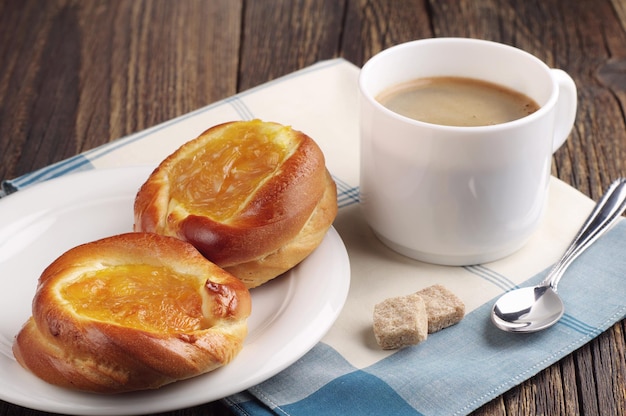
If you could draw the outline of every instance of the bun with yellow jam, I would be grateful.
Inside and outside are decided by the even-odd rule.
[[[160,164],[139,190],[135,202],[135,231],[153,232],[179,238],[192,244],[207,258],[239,278],[250,288],[258,286],[292,268],[310,254],[322,241],[337,214],[337,198],[335,184],[326,168],[323,153],[314,141],[303,133],[276,123],[253,120],[226,123],[212,127],[193,140],[183,145]]]
[[[32,307],[32,315],[14,340],[13,351],[18,362],[40,378],[54,385],[92,392],[115,393],[156,388],[175,381],[190,378],[213,370],[230,362],[241,351],[247,331],[247,321],[251,307],[250,294],[241,281],[205,259],[192,245],[175,238],[146,233],[127,233],[81,245],[66,252],[45,269],[40,278]]]

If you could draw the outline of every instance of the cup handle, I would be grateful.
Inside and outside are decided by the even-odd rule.
[[[577,89],[573,80],[565,71],[558,69],[551,69],[551,73],[557,84],[559,89],[559,97],[556,105],[555,120],[555,129],[553,139],[552,153],[558,150],[568,137],[573,127],[576,115],[577,107]]]

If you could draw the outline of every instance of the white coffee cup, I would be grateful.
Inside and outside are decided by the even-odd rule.
[[[393,250],[415,259],[444,265],[465,265],[485,263],[504,257],[520,249],[529,239],[540,223],[546,202],[551,169],[552,154],[563,144],[573,127],[577,104],[576,86],[570,76],[558,69],[552,69],[531,54],[510,46],[483,40],[460,38],[435,38],[414,41],[392,47],[371,58],[362,68],[359,79],[360,97],[361,161],[360,196],[366,219],[377,236]],[[468,77],[501,85],[531,97],[541,107],[536,112],[517,120],[495,125],[475,127],[445,126],[418,121],[398,114],[381,105],[375,97],[389,87],[419,78],[436,76]]]

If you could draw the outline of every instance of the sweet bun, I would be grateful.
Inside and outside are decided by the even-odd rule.
[[[253,120],[226,123],[212,127],[193,140],[183,145],[160,164],[139,190],[135,200],[135,231],[152,232],[179,238],[192,244],[208,259],[238,277],[250,288],[258,286],[290,269],[304,259],[320,244],[337,213],[336,186],[326,168],[323,153],[314,141],[303,133],[276,123]]]
[[[45,269],[40,278],[32,306],[32,315],[17,336],[13,345],[14,356],[21,365],[42,379],[54,385],[98,393],[115,393],[156,388],[172,382],[206,373],[230,362],[241,350],[247,331],[247,320],[251,307],[250,294],[241,281],[205,259],[193,246],[175,238],[146,233],[127,233],[84,244],[67,251]]]

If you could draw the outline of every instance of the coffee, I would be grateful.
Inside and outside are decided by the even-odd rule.
[[[404,116],[420,121],[436,124],[451,126],[484,126],[504,123],[524,117],[538,110],[539,106],[534,100],[521,93],[496,84],[476,79],[459,77],[432,77],[417,79],[391,87],[376,97],[377,101],[389,109]]]

